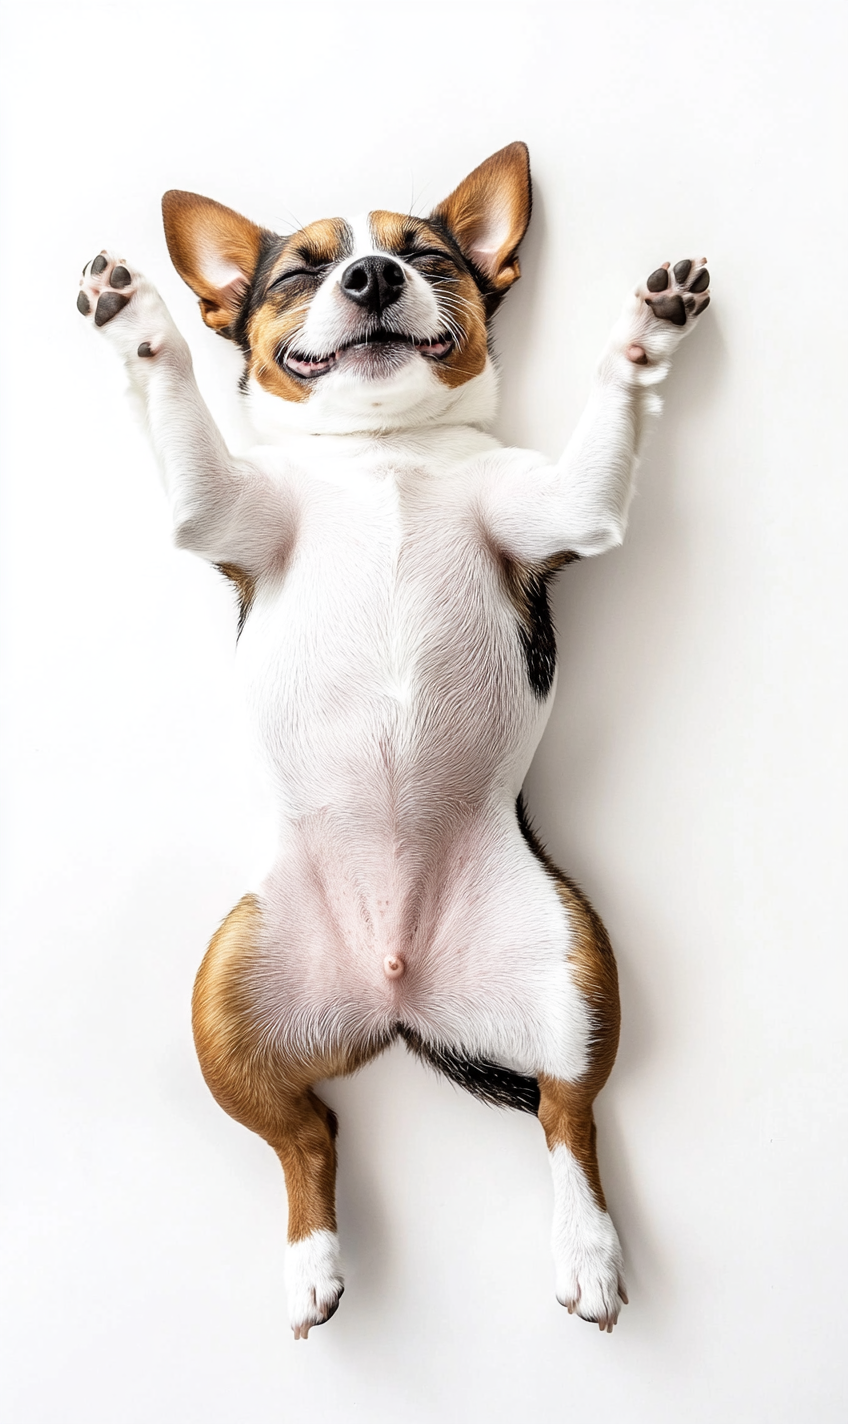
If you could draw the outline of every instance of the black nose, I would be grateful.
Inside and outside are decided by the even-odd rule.
[[[388,257],[373,256],[360,259],[350,265],[343,274],[340,285],[346,296],[372,313],[379,314],[399,298],[406,280],[400,266]]]

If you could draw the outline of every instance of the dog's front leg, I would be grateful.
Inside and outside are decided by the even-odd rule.
[[[489,528],[497,544],[512,558],[534,565],[566,552],[582,556],[596,555],[623,542],[645,415],[660,408],[655,386],[667,376],[671,355],[709,303],[709,275],[704,262],[685,259],[673,267],[665,263],[629,298],[601,359],[589,403],[560,462],[552,467],[540,458],[530,462],[525,451],[505,451],[496,456],[487,498]]]
[[[154,286],[140,274],[104,251],[85,266],[77,303],[78,309],[104,336],[123,359],[134,391],[141,399],[145,422],[172,506],[175,542],[219,564],[234,566],[252,575],[261,571],[273,554],[279,555],[291,522],[285,486],[250,463],[231,455],[197,387],[189,348]]]

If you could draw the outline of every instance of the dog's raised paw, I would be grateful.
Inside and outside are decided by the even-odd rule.
[[[624,342],[625,355],[636,366],[655,366],[666,362],[679,341],[692,330],[696,320],[710,303],[710,277],[705,258],[694,259],[684,258],[673,265],[667,261],[654,270],[637,290],[625,309],[626,335]],[[651,372],[646,372],[643,380],[655,379]]]
[[[123,260],[119,260],[104,250],[90,261],[83,270],[77,302],[77,309],[86,317],[92,314],[95,326],[102,327],[119,315],[129,303],[137,290],[137,279]]]
[[[144,276],[122,259],[104,249],[85,266],[79,285],[76,307],[108,340],[124,359],[134,365],[134,357],[151,358],[160,355],[167,347],[173,355],[185,347],[158,292]],[[146,359],[143,367],[134,368],[139,372],[149,364]]]
[[[710,303],[709,283],[710,275],[706,265],[706,258],[695,259],[683,258],[672,267],[669,262],[664,263],[647,278],[643,299],[657,319],[682,327],[702,313]]]

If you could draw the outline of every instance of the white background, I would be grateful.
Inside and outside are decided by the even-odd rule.
[[[655,1424],[845,1420],[846,994],[844,856],[845,373],[844,31],[838,4],[588,1],[572,4],[17,5],[6,12],[4,268],[5,1046],[8,1307],[5,1391],[9,1424],[509,1423],[584,1420]],[[273,226],[377,206],[428,209],[479,161],[515,137],[529,142],[537,195],[521,281],[497,322],[504,386],[500,435],[556,454],[578,418],[597,353],[627,288],[663,260],[706,253],[713,276],[713,307],[677,357],[623,550],[565,571],[555,602],[562,654],[559,699],[528,783],[528,801],[555,857],[583,883],[608,923],[619,958],[625,1018],[620,1060],[598,1107],[603,1177],[628,1258],[631,1304],[612,1338],[569,1316],[554,1301],[548,1247],[551,1192],[542,1132],[533,1118],[487,1111],[396,1051],[326,1094],[341,1116],[340,1216],[349,1285],[338,1316],[304,1344],[291,1341],[283,1295],[284,1190],[276,1158],[214,1105],[195,1065],[188,1014],[192,978],[209,936],[267,858],[267,812],[231,683],[235,623],[229,591],[200,561],[172,549],[153,463],[122,399],[122,373],[74,310],[79,268],[108,243],[154,277],[194,347],[201,384],[229,430],[237,359],[206,328],[167,260],[157,204],[171,185],[204,192]]]

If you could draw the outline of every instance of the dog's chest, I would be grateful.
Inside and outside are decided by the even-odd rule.
[[[526,680],[514,610],[505,592],[498,560],[487,545],[475,506],[473,485],[463,471],[432,470],[409,464],[399,469],[389,466],[304,481],[296,540],[284,572],[261,586],[241,640],[240,661],[262,740],[300,808],[381,793],[403,799],[405,784],[414,785],[418,803],[431,797],[476,798],[521,752],[541,713]]]

